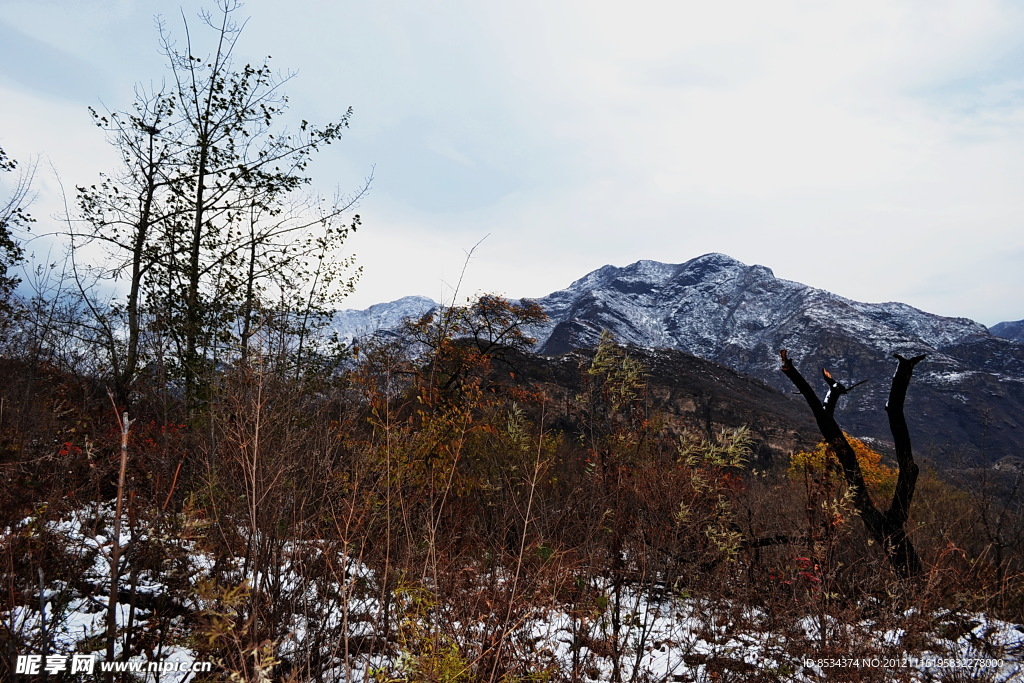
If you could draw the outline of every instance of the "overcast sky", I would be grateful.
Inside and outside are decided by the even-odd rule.
[[[778,275],[864,301],[901,301],[941,315],[970,317],[986,324],[1024,318],[1024,7],[1014,2],[962,1],[750,2],[460,1],[373,1],[251,0],[241,12],[251,18],[239,45],[239,57],[299,71],[288,86],[294,118],[326,123],[353,106],[352,126],[344,141],[325,150],[311,171],[321,191],[354,190],[374,168],[373,190],[359,208],[365,226],[350,243],[366,273],[347,306],[359,308],[411,294],[450,299],[468,249],[485,237],[467,270],[459,297],[483,291],[516,297],[545,295],[605,264],[624,265],[643,258],[678,263],[713,250],[769,267]],[[35,213],[42,229],[58,208],[54,168],[69,189],[116,168],[116,155],[90,121],[87,106],[127,108],[136,83],[158,82],[169,74],[158,47],[153,14],[162,13],[172,33],[181,34],[182,12],[198,29],[197,10],[212,3],[126,0],[0,0],[0,144],[14,158],[41,157]]]

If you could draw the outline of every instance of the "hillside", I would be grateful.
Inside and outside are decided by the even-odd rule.
[[[855,434],[888,440],[888,428],[882,410],[894,365],[890,355],[928,353],[928,360],[918,368],[907,414],[919,450],[949,464],[975,460],[988,462],[1019,452],[1024,416],[1024,344],[991,335],[983,326],[968,319],[937,316],[900,303],[868,304],[849,300],[829,292],[775,277],[771,270],[762,266],[748,266],[722,254],[708,254],[678,265],[641,261],[620,269],[608,266],[588,274],[565,289],[537,300],[551,317],[549,323],[537,333],[540,351],[551,354],[594,345],[602,329],[608,329],[623,343],[682,350],[748,374],[786,392],[789,383],[778,371],[778,349],[786,348],[808,376],[823,367],[849,383],[868,380],[844,401],[841,420]]]
[[[0,608],[0,678],[56,667],[79,654],[101,673],[114,666],[166,666],[148,681],[426,681],[829,680],[832,658],[879,659],[878,671],[923,683],[943,673],[938,657],[980,663],[1002,682],[1021,673],[1021,518],[992,487],[958,491],[924,464],[908,529],[922,566],[908,575],[872,537],[833,468],[807,453],[801,465],[786,456],[813,448],[819,437],[800,401],[736,370],[677,350],[624,347],[605,339],[598,347],[549,357],[473,337],[473,329],[516,340],[488,324],[534,307],[493,300],[420,320],[406,335],[382,335],[366,341],[347,368],[296,375],[288,345],[263,345],[252,362],[213,368],[204,380],[213,399],[189,410],[184,396],[158,375],[139,382],[129,413],[115,413],[100,381],[23,359],[1,359],[0,461],[4,600]],[[896,473],[863,444],[868,494],[885,510]]]
[[[808,377],[825,368],[849,384],[865,380],[841,405],[842,422],[852,433],[884,441],[890,438],[883,410],[893,369],[892,353],[929,355],[918,368],[906,411],[918,451],[950,466],[990,462],[1019,453],[1024,429],[1024,343],[994,335],[982,325],[968,319],[937,316],[898,302],[874,304],[854,301],[820,289],[775,277],[769,267],[749,266],[723,254],[707,254],[681,264],[640,261],[625,267],[605,266],[582,277],[566,288],[536,300],[550,317],[547,323],[531,330],[540,353],[553,356],[596,345],[602,330],[609,330],[619,342],[648,349],[672,349],[706,359],[755,378],[785,393],[792,389],[779,371],[778,352],[785,347]]]
[[[762,465],[785,462],[792,451],[812,448],[821,438],[806,405],[794,395],[781,392],[760,381],[719,364],[671,349],[649,350],[630,346],[627,353],[645,368],[644,376],[647,394],[652,409],[665,415],[672,423],[695,431],[712,440],[722,432],[742,427],[749,429],[756,448],[755,454]],[[499,366],[499,372],[514,372],[516,385],[542,388],[552,399],[550,419],[557,425],[567,425],[568,406],[584,389],[584,370],[593,358],[593,350],[577,350],[558,356],[519,354],[506,358]]]
[[[998,323],[990,328],[991,333],[996,336],[1015,341],[1024,342],[1024,320],[1009,321]]]

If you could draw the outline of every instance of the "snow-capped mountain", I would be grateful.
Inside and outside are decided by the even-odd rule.
[[[678,265],[643,260],[625,267],[606,266],[587,275],[565,289],[537,300],[551,317],[535,334],[541,353],[558,354],[573,348],[594,346],[605,328],[621,342],[646,347],[674,348],[729,366],[785,391],[793,389],[779,371],[779,349],[786,348],[807,377],[814,383],[823,367],[847,383],[868,379],[844,400],[842,422],[853,433],[889,439],[884,406],[894,365],[891,354],[929,353],[928,361],[918,366],[908,402],[908,417],[921,445],[947,460],[954,456],[995,458],[1017,450],[1024,416],[1024,344],[991,335],[984,326],[968,319],[936,316],[901,303],[864,304],[799,283],[776,278],[768,267],[744,264],[724,254],[708,254]]]
[[[603,266],[559,291],[537,300],[550,319],[530,332],[538,339],[537,350],[549,356],[595,345],[606,328],[619,342],[647,348],[671,348],[716,362],[759,379],[787,393],[793,388],[779,370],[779,350],[785,348],[812,384],[817,383],[822,367],[847,384],[869,380],[847,396],[840,407],[842,424],[853,434],[889,440],[884,406],[895,365],[892,353],[929,355],[917,368],[907,403],[907,416],[919,451],[945,460],[994,459],[1019,452],[1024,432],[1024,343],[993,335],[983,325],[968,319],[937,316],[901,303],[861,303],[799,283],[777,278],[769,268],[759,265],[748,266],[724,254],[710,253],[678,265],[645,260],[623,267]],[[434,303],[422,298],[406,298],[388,305],[392,320],[406,307],[421,315]]]
[[[792,281],[776,278],[770,269],[760,265],[748,266],[723,254],[708,254],[678,265],[644,260],[622,268],[607,266],[591,273],[565,289],[538,300],[551,318],[540,334],[544,353],[559,353],[574,347],[594,345],[603,328],[612,331],[620,341],[640,346],[677,348],[730,365],[748,364],[745,358],[767,345],[775,356],[780,341],[794,339],[793,350],[807,351],[793,335],[808,329],[827,328],[834,333],[862,339],[894,351],[932,350],[992,337],[983,325],[964,318],[948,318],[929,314],[902,303],[864,304]]]
[[[338,311],[334,314],[331,326],[343,341],[350,342],[357,338],[365,337],[382,331],[386,332],[396,330],[406,318],[417,318],[437,307],[437,303],[431,299],[421,296],[408,296],[391,302],[376,304],[366,309],[347,309]]]

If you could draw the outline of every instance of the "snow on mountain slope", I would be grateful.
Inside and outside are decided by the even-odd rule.
[[[372,335],[377,332],[397,329],[406,318],[416,318],[437,307],[437,303],[431,299],[421,296],[408,296],[391,302],[376,304],[362,310],[352,309],[337,311],[334,315],[331,326],[345,342],[350,342],[356,338]]]
[[[890,355],[928,353],[928,362],[919,366],[909,401],[910,419],[919,436],[918,441],[946,459],[956,454],[989,458],[1018,449],[1024,412],[1024,344],[994,337],[982,325],[968,319],[937,316],[901,303],[872,304],[853,301],[826,291],[776,277],[768,267],[746,265],[726,255],[713,253],[676,265],[643,260],[621,268],[606,266],[581,278],[567,288],[538,300],[551,319],[533,333],[542,353],[553,354],[595,345],[603,329],[609,330],[620,342],[639,346],[674,348],[720,363],[756,377],[784,391],[793,390],[778,369],[778,351],[785,347],[811,381],[823,366],[848,383],[870,380],[845,400],[844,422],[854,432],[878,438],[889,438],[883,409],[894,364]]]
[[[991,327],[990,331],[993,335],[1011,340],[1024,342],[1024,320],[1008,321],[999,323]]]
[[[574,282],[570,287],[538,300],[552,318],[544,330],[538,330],[545,352],[560,352],[574,346],[594,344],[585,330],[600,332],[602,324],[618,336],[621,341],[644,346],[669,346],[707,357],[717,357],[731,347],[748,347],[797,323],[817,323],[848,334],[892,345],[937,348],[989,335],[983,326],[967,319],[938,317],[899,303],[871,304],[856,302],[828,292],[778,278],[766,266],[748,266],[723,254],[708,254],[676,266],[643,260],[622,268],[607,266]],[[585,322],[578,336],[571,333],[573,323]]]
[[[983,325],[968,319],[937,316],[902,303],[864,303],[779,277],[763,265],[748,266],[724,254],[710,253],[677,265],[645,260],[624,267],[606,266],[587,274],[564,289],[536,300],[549,315],[549,321],[530,330],[542,354],[555,355],[596,345],[603,330],[609,330],[619,342],[646,348],[672,348],[728,366],[786,392],[793,389],[779,371],[779,350],[784,347],[813,384],[824,366],[845,383],[869,380],[843,400],[843,425],[858,435],[889,439],[884,407],[894,366],[892,354],[928,354],[928,360],[918,366],[908,401],[908,418],[922,450],[944,460],[979,458],[987,461],[1019,452],[1024,432],[1024,343],[992,335]],[[338,314],[338,329],[349,338],[379,329],[395,328],[405,315],[420,315],[436,304],[421,297],[409,297],[392,303]]]

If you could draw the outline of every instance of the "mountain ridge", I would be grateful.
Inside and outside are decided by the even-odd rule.
[[[1016,341],[1024,342],[1024,320],[1018,320],[1016,321],[1007,321],[1001,322],[989,328],[990,333],[996,336]]]
[[[908,418],[920,449],[943,461],[966,460],[992,461],[1019,452],[1024,404],[1024,343],[994,335],[983,325],[967,318],[934,315],[900,302],[861,303],[824,290],[777,277],[769,267],[758,265],[749,266],[723,253],[709,253],[676,265],[645,259],[623,267],[607,265],[584,275],[565,288],[534,300],[549,314],[548,321],[529,330],[541,354],[552,356],[596,345],[603,330],[608,329],[620,343],[649,349],[670,348],[718,363],[761,380],[780,391],[793,391],[779,370],[778,351],[785,347],[808,378],[824,368],[846,383],[868,381],[843,400],[841,422],[854,434],[884,440],[890,439],[884,411],[895,352],[905,355],[928,354],[928,359],[918,367],[908,400]]]

